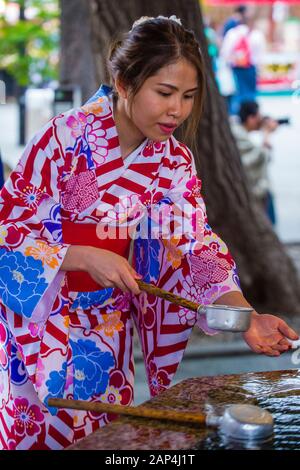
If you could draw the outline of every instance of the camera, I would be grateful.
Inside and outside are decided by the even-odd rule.
[[[274,120],[276,121],[278,125],[284,125],[282,124],[290,125],[290,119],[288,118],[281,118]]]
[[[290,125],[290,119],[286,117],[282,118],[275,119],[269,116],[264,116],[261,120],[260,127],[264,127],[268,122],[269,121],[276,123],[278,124],[276,125]]]

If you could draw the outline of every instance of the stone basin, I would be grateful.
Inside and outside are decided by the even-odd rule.
[[[175,385],[156,397],[142,404],[154,408],[204,413],[212,412],[217,415],[222,415],[224,408],[230,404],[242,403],[256,405],[268,410],[273,416],[275,424],[273,438],[263,443],[248,443],[227,442],[215,428],[198,428],[190,424],[185,425],[163,421],[126,417],[119,418],[68,448],[68,450],[175,450],[184,449],[259,449],[300,450],[300,371],[296,369],[278,371],[250,373],[231,375],[222,375],[211,377],[198,377],[187,379]]]

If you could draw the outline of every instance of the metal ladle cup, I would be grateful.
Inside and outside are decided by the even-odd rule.
[[[250,327],[252,308],[244,307],[237,307],[222,305],[207,305],[205,306],[183,298],[170,292],[164,290],[140,280],[136,280],[140,290],[147,292],[175,304],[196,312],[200,315],[205,314],[209,328],[222,331],[241,332],[247,331]]]
[[[251,314],[254,310],[252,308],[242,307],[236,307],[221,305],[208,305],[206,306],[199,306],[197,311],[199,315],[205,314],[208,327],[212,329],[224,331],[239,332],[243,332],[248,330],[250,326],[251,320]]]
[[[210,413],[207,415],[206,422],[207,425],[213,427],[218,427],[221,434],[234,441],[243,441],[248,440],[255,441],[268,439],[272,436],[274,423],[272,415],[266,410],[254,405],[242,404],[237,404],[228,406],[223,415],[217,417]]]

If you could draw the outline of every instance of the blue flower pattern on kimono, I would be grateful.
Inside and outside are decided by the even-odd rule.
[[[93,307],[99,307],[107,300],[112,296],[113,288],[109,288],[93,292],[79,292],[72,306],[71,310],[74,310],[78,308],[87,309]]]
[[[36,260],[30,256],[26,257],[21,253],[17,251],[13,252],[9,252],[4,249],[0,249],[0,296],[3,300],[3,303],[16,312],[24,315],[25,317],[30,318],[35,307],[45,291],[48,285],[45,279],[41,275],[44,270],[41,260]]]
[[[47,404],[49,398],[63,397],[66,382],[67,362],[64,362],[62,368],[59,372],[55,371],[50,372],[49,377],[50,378],[46,381],[46,385],[50,393],[49,393],[45,399],[45,404]],[[49,410],[52,415],[54,415],[58,412],[57,408],[49,407]]]
[[[135,246],[135,250],[136,268],[138,273],[143,276],[144,281],[147,282],[155,281],[158,279],[160,266],[159,265],[159,256],[160,244],[158,240],[152,239],[143,239],[141,238],[136,240]]]
[[[97,347],[95,342],[90,340],[80,340],[77,342],[70,340],[70,344],[73,352],[74,376],[74,399],[87,399],[96,394],[98,395],[104,393],[107,387],[109,379],[109,369],[115,366],[115,361],[113,355],[109,352],[103,352]]]
[[[52,207],[51,208],[49,216],[49,219],[46,219],[42,220],[43,223],[45,227],[49,232],[52,236],[54,241],[60,243],[62,242],[62,235],[61,218],[61,213],[60,215],[61,208],[61,204],[57,204]]]
[[[11,380],[14,385],[20,385],[24,384],[28,380],[28,376],[24,363],[16,346],[16,345],[12,344],[11,353]]]

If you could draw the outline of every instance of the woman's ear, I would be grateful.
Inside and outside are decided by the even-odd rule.
[[[119,96],[124,99],[127,99],[128,92],[126,87],[118,77],[115,80],[115,88]]]

